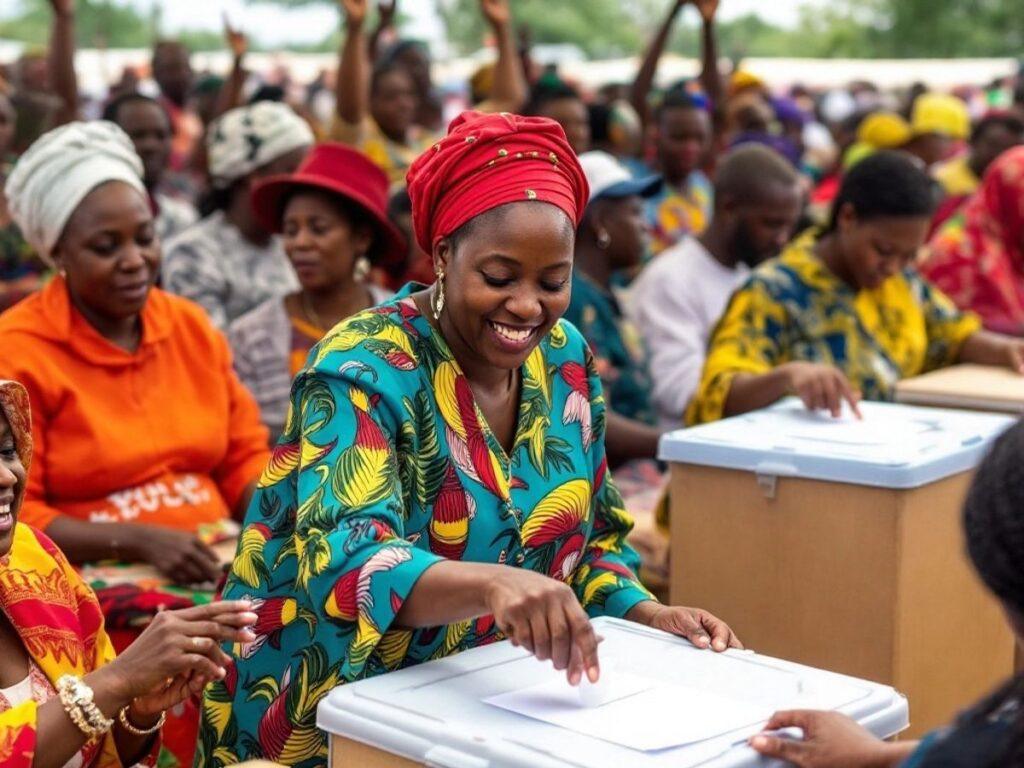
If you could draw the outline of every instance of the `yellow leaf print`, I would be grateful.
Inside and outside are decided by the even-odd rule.
[[[522,528],[522,540],[528,546],[539,546],[556,540],[568,532],[577,529],[589,514],[591,491],[590,481],[584,479],[575,479],[567,482],[548,493],[534,508]]]
[[[460,413],[456,397],[456,380],[459,374],[452,362],[444,361],[439,364],[434,374],[434,392],[437,399],[438,407],[447,426],[464,442],[467,438],[467,432]]]
[[[594,603],[596,599],[600,596],[600,592],[607,587],[614,586],[617,582],[618,576],[613,572],[603,572],[588,582],[584,592],[582,604],[584,608],[588,607]]]

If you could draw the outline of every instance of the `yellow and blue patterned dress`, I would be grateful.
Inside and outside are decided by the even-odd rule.
[[[635,579],[638,557],[623,541],[631,526],[605,464],[604,411],[600,382],[583,339],[573,326],[561,320],[523,365],[521,399],[514,448],[508,458],[485,422],[466,379],[444,341],[417,309],[409,286],[392,300],[344,321],[314,348],[293,387],[290,420],[252,501],[224,598],[254,598],[259,612],[255,643],[229,649],[236,661],[225,680],[209,687],[204,700],[197,765],[218,766],[258,757],[300,767],[326,764],[326,743],[314,724],[317,703],[336,685],[452,654],[501,639],[492,617],[414,631],[394,627],[395,616],[425,569],[443,559],[504,564],[545,573],[572,585],[588,614],[621,616],[651,595]]]
[[[961,312],[947,296],[927,282],[911,267],[892,277],[875,289],[855,291],[831,272],[813,250],[818,233],[811,231],[798,238],[778,257],[758,267],[744,285],[736,291],[712,336],[699,388],[686,412],[689,425],[721,419],[733,379],[739,374],[761,375],[786,362],[803,361],[830,364],[840,369],[867,400],[891,400],[897,381],[954,363],[965,340],[982,327],[976,316]]]

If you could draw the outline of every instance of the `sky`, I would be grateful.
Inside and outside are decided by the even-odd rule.
[[[233,23],[268,45],[287,43],[309,43],[321,41],[327,32],[338,24],[338,12],[334,4],[304,8],[288,9],[277,6],[248,3],[243,0],[117,0],[147,11],[155,5],[162,6],[167,34],[183,28],[221,29],[221,12],[227,12]],[[767,20],[786,25],[794,23],[800,0],[721,0],[720,15],[724,20],[754,11]],[[434,0],[400,0],[400,10],[411,18],[411,26],[422,39],[435,40],[443,36],[442,26],[434,11]],[[0,14],[16,5],[16,0],[0,0]],[[563,2],[586,2],[586,0],[559,0]],[[828,0],[811,0],[820,4]]]

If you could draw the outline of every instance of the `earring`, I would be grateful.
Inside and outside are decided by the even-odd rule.
[[[602,250],[606,250],[611,244],[611,235],[605,230],[603,229],[598,232],[596,240],[597,247]]]
[[[360,283],[365,282],[370,273],[372,265],[368,257],[364,255],[359,255],[355,260],[353,268],[353,278],[355,282]]]
[[[435,281],[432,300],[433,315],[435,320],[439,320],[445,304],[445,292],[444,281],[445,275],[444,271],[437,272],[437,280]]]

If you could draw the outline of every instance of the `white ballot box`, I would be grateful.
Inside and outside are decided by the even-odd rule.
[[[1024,376],[1005,367],[996,367],[965,364],[945,368],[899,382],[896,389],[896,400],[903,403],[928,406],[957,408],[1018,414],[1024,413]]]
[[[908,725],[907,701],[892,688],[743,651],[720,653],[696,649],[681,638],[618,619],[598,618],[593,627],[605,640],[600,646],[602,677],[596,698],[569,686],[563,674],[506,641],[472,650],[445,659],[339,687],[319,704],[317,725],[330,735],[331,768],[375,768],[430,765],[440,768],[620,768],[627,765],[636,768],[741,768],[768,764],[745,744],[777,709],[810,707],[843,711],[881,738],[895,735]]]
[[[764,410],[669,434],[662,439],[659,458],[671,463],[671,598],[674,603],[704,607],[729,622],[744,643],[762,653],[893,685],[907,696],[914,715],[912,736],[953,720],[957,712],[1014,672],[1014,640],[997,602],[986,593],[965,559],[960,519],[961,506],[973,472],[994,438],[1015,421],[1003,415],[869,402],[861,403],[863,420],[808,412],[797,399],[788,399]],[[983,639],[983,649],[964,636]]]

